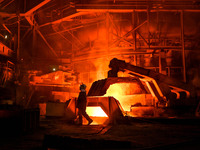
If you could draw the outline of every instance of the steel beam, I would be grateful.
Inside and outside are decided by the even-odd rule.
[[[77,62],[88,61],[99,59],[101,58],[104,59],[108,57],[112,57],[113,58],[119,56],[126,55],[130,56],[131,55],[140,55],[149,54],[153,54],[149,52],[150,53],[144,52],[117,52],[117,53],[115,52],[107,54],[104,52],[103,55],[100,51],[98,54],[88,56],[88,58],[85,54],[83,58],[81,54],[81,56],[77,56],[73,59],[73,63]]]
[[[28,28],[30,29],[26,29],[28,30],[26,31],[21,39],[22,40],[27,36],[30,31],[31,31],[32,27]]]
[[[0,36],[3,38],[6,38],[1,34],[0,32]]]
[[[77,12],[105,12],[120,13],[132,13],[133,11],[133,9],[102,9],[104,8],[100,9],[91,9],[93,8],[89,9],[82,9],[78,8],[77,10],[76,8]]]
[[[25,16],[28,16],[33,14],[33,12],[34,12],[46,4],[52,0],[45,0],[39,4],[31,9],[25,13]]]
[[[81,46],[84,46],[84,44],[72,33],[68,31],[67,31],[75,40],[76,38],[76,42],[77,40]]]
[[[112,35],[113,34],[117,36],[118,36],[119,32],[119,30],[117,26],[114,22],[112,18],[111,18],[109,14],[109,19],[113,27],[114,29],[115,27],[116,34],[114,34],[112,31]]]
[[[45,34],[45,36],[52,36],[58,34],[60,34],[64,32],[68,32],[74,30],[84,27],[85,26],[81,25],[80,26],[69,28],[61,31],[57,31],[54,33]]]
[[[137,31],[138,34],[144,41],[148,46],[148,43],[145,38],[141,35],[139,31]]]
[[[28,21],[31,26],[34,26],[33,31],[34,29],[33,34],[33,43],[35,43],[36,34],[35,33],[35,29],[37,32],[41,37],[52,52],[57,58],[58,56],[55,51],[47,41],[40,31],[39,31],[37,22],[34,20],[34,18],[33,14],[29,14],[31,11],[28,13],[24,13],[26,14],[25,17],[27,21]],[[36,6],[36,8],[40,8],[38,7]],[[32,11],[36,9],[34,7],[34,9]],[[40,6],[42,7],[41,4]]]
[[[128,43],[133,46],[135,45],[129,41],[125,39],[121,39],[124,41]],[[117,35],[113,33],[112,32],[113,35],[119,38],[122,38]]]
[[[36,30],[41,37],[49,48],[56,57],[58,57],[58,56],[55,51],[47,41],[40,31],[38,29]]]
[[[5,24],[2,24],[3,27],[11,34],[13,33],[7,28]]]
[[[98,20],[95,22],[88,22],[79,24],[75,24],[75,25],[71,27],[60,31],[57,31],[54,33],[45,34],[48,36],[51,36],[57,34],[57,33],[61,33],[74,30],[88,26],[95,24],[101,23],[106,21],[104,20]]]
[[[68,42],[71,44],[74,44],[69,40],[65,37],[65,36],[58,32],[57,33]],[[75,45],[78,49],[79,47]]]
[[[50,22],[40,25],[39,28],[49,25],[53,24],[57,24],[63,22],[64,21],[68,21],[75,17],[82,16],[80,15],[85,15],[90,13],[92,12],[77,12],[69,16],[65,17],[61,19],[59,19],[55,21]]]
[[[115,8],[111,9],[102,9],[104,8],[100,9],[84,8],[80,8],[76,9],[77,11],[78,12],[106,12],[121,13],[132,13],[134,9],[137,12],[145,12],[147,11],[144,7],[144,9],[133,8],[125,9],[115,9],[117,8],[113,9]],[[150,12],[182,12],[180,11],[184,10],[184,12],[200,12],[200,9],[180,9],[182,10],[178,9],[151,9]]]
[[[114,45],[116,43],[122,40],[123,39],[129,34],[135,31],[146,23],[147,23],[147,20],[145,21],[139,25],[135,28],[126,33],[125,35],[113,42],[110,46],[110,47]]]
[[[133,28],[136,28],[137,26],[137,15],[135,11],[136,10],[133,10],[132,15],[132,22]],[[136,42],[137,44],[136,31],[135,31],[133,32],[132,33],[132,34],[134,42],[133,50],[137,51],[136,50],[136,46],[137,46]]]
[[[149,46],[151,47],[147,46],[139,46],[136,48],[145,49],[177,49],[181,50],[182,46]]]
[[[34,26],[33,19],[34,21],[33,13],[32,15],[26,16],[25,17],[27,21],[28,21],[31,26]]]
[[[7,4],[2,7],[2,9],[4,9],[14,1],[15,0],[11,0],[11,1],[7,3]]]

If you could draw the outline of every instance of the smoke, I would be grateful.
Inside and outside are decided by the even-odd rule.
[[[109,14],[109,29],[106,23],[106,13],[103,13],[90,16],[84,16],[82,22],[85,26],[74,31],[75,34],[79,40],[79,42],[77,40],[73,39],[75,43],[83,43],[80,49],[75,50],[75,54],[74,58],[78,60],[85,60],[77,64],[82,67],[77,67],[77,72],[79,72],[82,80],[90,84],[93,82],[107,77],[108,66],[109,62],[113,57],[120,58],[124,59],[123,53],[128,51],[122,48],[127,47],[127,42],[122,40],[112,45],[112,43],[132,29],[133,29],[132,20],[131,14]],[[163,12],[159,12],[159,14],[155,13],[151,13],[150,18],[150,31],[152,36],[156,36],[153,38],[169,38],[171,41],[167,41],[168,46],[175,44],[180,44],[180,36],[181,30],[180,17],[180,13],[168,12],[170,13]],[[185,26],[185,35],[194,35],[198,33],[197,25],[199,21],[195,20],[197,14],[186,13],[184,18]],[[141,26],[138,30],[143,37],[147,39],[147,23],[146,25]],[[147,19],[146,13],[138,13],[138,18],[137,25],[141,24],[141,23]],[[181,61],[177,61],[181,57],[181,53],[176,55],[177,57],[172,56],[172,61],[170,56],[169,63],[174,62],[180,62],[180,64],[171,64],[181,66]],[[192,83],[196,85],[199,84],[199,74],[196,74],[192,80]],[[137,63],[142,62],[142,57],[138,57]],[[119,44],[122,45],[120,50],[117,46],[115,48],[115,44]],[[130,33],[126,38],[127,39],[132,38]],[[158,65],[156,60],[155,66]],[[88,22],[90,24],[84,24]],[[156,43],[157,46],[160,43]],[[130,58],[132,56],[126,56]],[[110,47],[108,46],[113,45]],[[190,17],[187,16],[190,15]],[[139,42],[138,47],[140,43]]]

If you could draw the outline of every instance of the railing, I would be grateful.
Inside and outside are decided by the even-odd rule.
[[[7,57],[12,57],[13,55],[13,51],[5,45],[4,44],[0,42],[0,55],[9,56]]]

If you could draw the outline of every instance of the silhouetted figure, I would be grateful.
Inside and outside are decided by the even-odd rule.
[[[83,84],[81,85],[80,86],[80,91],[77,102],[78,113],[79,119],[79,125],[82,125],[82,116],[84,116],[88,121],[88,125],[90,125],[93,121],[88,115],[86,112],[87,99],[86,96],[86,92],[85,88],[86,90],[86,86],[87,85]]]

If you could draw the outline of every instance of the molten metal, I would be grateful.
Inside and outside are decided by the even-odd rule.
[[[136,83],[117,83],[110,85],[110,86],[107,91],[105,95],[103,96],[112,96],[119,101],[124,111],[130,111],[131,105],[134,105],[136,103],[140,103],[144,104],[145,102],[145,97],[142,90],[138,84]]]
[[[88,107],[87,107],[86,111],[89,116],[98,117],[108,117],[105,112],[104,112],[100,106],[90,107],[92,106]]]

